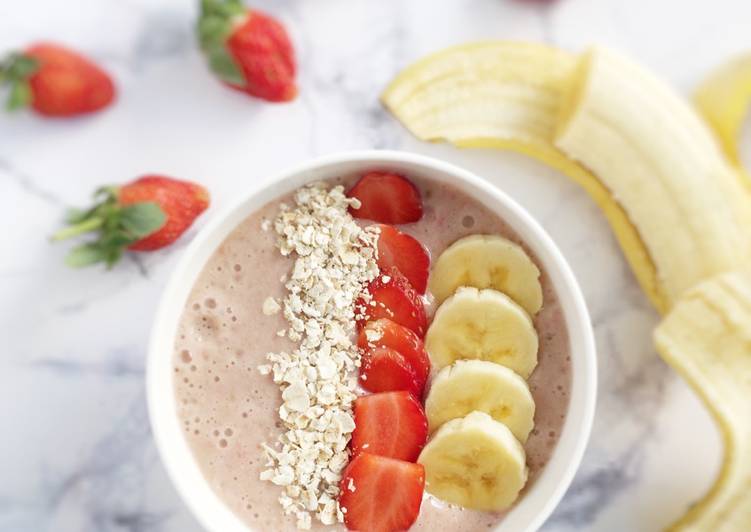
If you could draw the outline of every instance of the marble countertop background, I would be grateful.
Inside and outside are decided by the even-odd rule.
[[[605,222],[585,193],[547,167],[513,153],[464,150],[418,143],[384,112],[376,99],[381,89],[400,68],[429,52],[454,43],[489,38],[538,40],[576,50],[596,41],[621,48],[658,71],[686,92],[711,68],[734,53],[751,48],[751,3],[746,0],[561,0],[557,2],[500,0],[254,0],[254,4],[276,14],[288,25],[299,50],[301,97],[291,105],[269,106],[223,88],[209,75],[191,34],[198,1],[187,0],[0,0],[0,51],[41,38],[60,40],[89,53],[115,75],[120,91],[118,104],[97,116],[67,121],[46,121],[28,113],[0,117],[0,326],[0,531],[192,532],[201,529],[171,487],[152,444],[144,395],[145,345],[160,292],[187,241],[208,218],[240,192],[263,185],[276,171],[312,156],[355,148],[393,148],[429,154],[466,167],[507,191],[541,221],[567,257],[580,281],[591,312],[599,346],[599,403],[591,444],[570,491],[543,529],[547,531],[658,531],[678,516],[708,487],[719,465],[720,441],[710,419],[688,388],[655,354],[649,337],[657,318],[637,286]],[[58,225],[65,205],[84,203],[98,184],[127,180],[145,172],[160,172],[199,181],[211,188],[214,205],[185,239],[169,250],[126,260],[112,271],[71,271],[62,266],[66,246],[51,246],[45,238]]]

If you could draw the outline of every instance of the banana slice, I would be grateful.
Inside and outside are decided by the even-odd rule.
[[[480,411],[488,414],[494,419],[506,425],[520,442],[524,443],[534,425],[535,404],[526,381],[510,369],[495,363],[479,360],[460,360],[443,369],[434,377],[425,404],[425,408],[431,433],[448,421],[465,416],[473,411]]]
[[[527,479],[526,457],[523,447],[506,426],[482,412],[473,412],[462,418],[449,421],[440,428],[430,440],[420,454],[417,462],[424,466],[426,477],[426,490],[439,499],[468,508],[486,511],[500,511],[509,507],[517,498]]]
[[[704,531],[731,532],[751,530],[751,407],[751,271],[739,271],[718,276],[690,290],[658,327],[655,333],[655,344],[662,357],[692,385],[714,417],[721,431],[725,444],[723,467],[714,485],[704,498],[693,506],[684,517],[674,524],[671,530],[698,532]]]
[[[429,279],[429,288],[439,304],[454,293],[460,286],[469,286],[481,289],[492,288],[507,294],[532,316],[540,310],[543,300],[539,269],[520,246],[498,235],[472,235],[460,239],[447,248],[439,257],[435,263]]]
[[[751,54],[746,54],[735,58],[712,73],[699,87],[695,95],[695,102],[700,112],[708,122],[718,136],[726,153],[734,164],[741,166],[740,154],[738,148],[738,138],[744,121],[751,103]]]
[[[462,287],[439,307],[425,338],[425,345],[434,368],[440,369],[460,359],[478,359],[498,363],[515,371],[526,380],[537,365],[538,337],[529,315],[517,304],[503,293],[490,289],[479,290],[472,287]]]
[[[382,102],[417,138],[430,141],[446,140],[460,147],[509,149],[537,159],[563,173],[583,188],[598,206],[609,223],[639,283],[656,308],[664,314],[672,304],[658,275],[654,262],[638,231],[623,208],[603,183],[588,170],[565,155],[552,143],[565,88],[576,72],[576,55],[535,43],[490,41],[452,47],[426,57],[400,73],[382,95]]]
[[[653,258],[659,277],[671,301],[677,301],[686,290],[719,273],[736,269],[751,258],[751,195],[719,148],[709,129],[694,110],[668,86],[637,64],[609,50],[594,47],[585,55],[567,94],[555,142],[556,146],[570,157],[583,163],[599,177],[626,210]]]

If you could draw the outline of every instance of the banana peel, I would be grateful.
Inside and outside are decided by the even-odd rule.
[[[713,415],[723,436],[725,447],[724,460],[721,472],[710,492],[673,525],[671,530],[685,532],[737,532],[751,529],[751,326],[751,270],[723,274],[703,283],[688,291],[665,318],[655,331],[654,340],[659,353],[693,388]]]
[[[535,158],[565,174],[584,189],[598,206],[608,221],[638,282],[654,306],[663,314],[669,309],[671,302],[662,283],[658,280],[656,268],[642,238],[626,212],[597,177],[562,153],[553,143],[564,91],[577,66],[576,56],[554,48],[534,43],[491,41],[453,47],[422,59],[399,74],[383,93],[382,102],[417,138],[428,141],[447,141],[459,147],[507,149]]]
[[[741,160],[738,145],[738,140],[743,122],[751,104],[751,54],[746,54],[735,58],[722,66],[712,73],[703,81],[695,92],[694,99],[697,108],[716,134],[725,152],[733,164],[741,168]]]

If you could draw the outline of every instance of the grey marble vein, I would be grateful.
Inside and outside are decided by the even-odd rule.
[[[37,359],[32,361],[27,365],[29,369],[38,370],[47,370],[64,376],[71,375],[77,376],[92,375],[97,375],[122,378],[123,377],[143,378],[145,374],[142,361],[139,356],[138,362],[136,363],[128,357],[123,357],[116,351],[114,351],[110,360],[105,360],[101,362],[89,363],[66,359]]]
[[[31,195],[55,207],[61,205],[62,201],[55,192],[48,190],[37,184],[35,178],[15,166],[5,159],[0,158],[0,176],[10,180],[16,185],[21,188],[24,193]]]

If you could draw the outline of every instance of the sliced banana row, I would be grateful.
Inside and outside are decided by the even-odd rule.
[[[516,500],[527,479],[526,457],[523,445],[534,425],[535,403],[526,381],[537,365],[539,341],[530,315],[542,308],[542,290],[539,269],[521,247],[498,235],[474,235],[459,240],[448,248],[436,261],[430,280],[430,289],[440,304],[425,338],[425,345],[434,367],[441,370],[433,379],[425,407],[432,436],[418,460],[426,469],[426,489],[438,498],[464,507],[489,511],[502,511]]]

